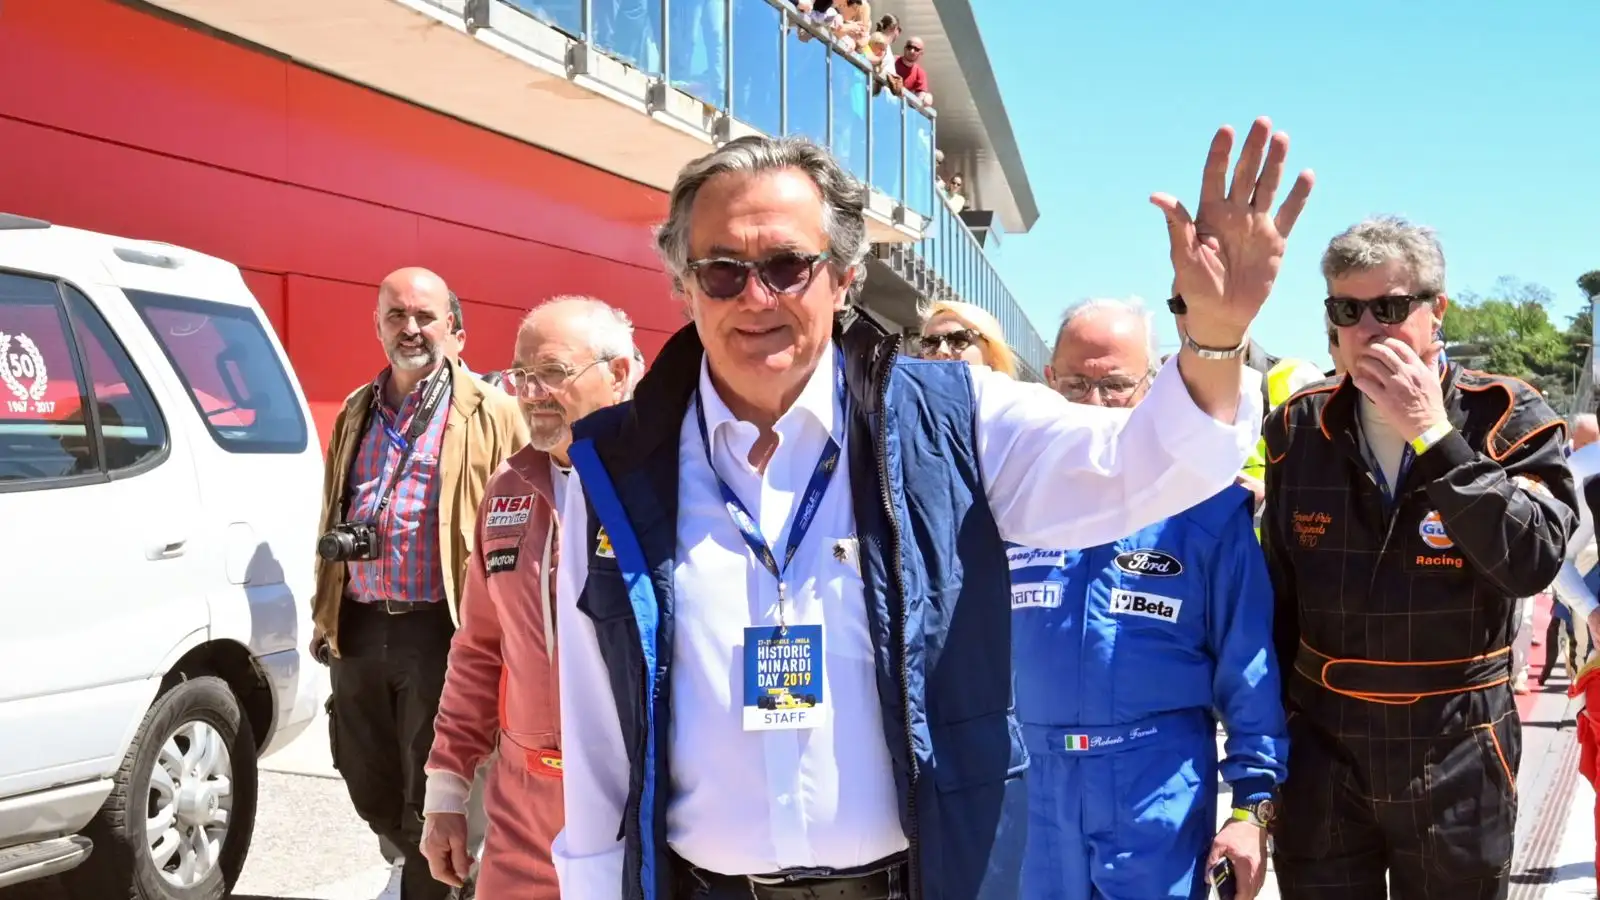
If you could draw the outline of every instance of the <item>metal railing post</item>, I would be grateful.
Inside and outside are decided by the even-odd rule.
[[[670,44],[670,12],[671,0],[660,0],[661,19],[662,29],[660,35],[661,69],[661,77],[664,84],[671,87]]]
[[[735,19],[734,6],[737,0],[725,0],[724,15],[724,75],[725,89],[724,100],[726,111],[729,116],[734,116],[734,23]]]
[[[778,35],[779,49],[778,59],[779,63],[779,137],[789,134],[788,115],[788,44],[787,40],[789,24],[787,12],[780,8],[778,17],[779,25]]]
[[[593,46],[595,42],[593,16],[593,0],[581,0],[581,19],[582,39],[586,44]]]

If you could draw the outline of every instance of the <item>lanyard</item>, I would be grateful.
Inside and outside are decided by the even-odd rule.
[[[1396,475],[1396,484],[1392,489],[1388,482],[1376,453],[1372,449],[1363,436],[1363,442],[1366,446],[1367,454],[1375,482],[1380,489],[1386,508],[1395,505],[1395,492],[1404,481],[1408,472],[1416,457],[1413,447],[1408,443],[1404,445]]]
[[[382,410],[379,394],[374,392],[373,411],[378,417],[387,437],[402,453],[388,480],[376,509],[375,516],[381,518],[392,498],[392,493],[408,461],[416,441],[429,426],[445,394],[451,386],[451,374],[447,362],[433,375],[430,383],[411,419],[406,435],[402,436],[395,430]]]
[[[702,403],[697,390],[695,401],[697,420],[708,465],[713,473],[731,518],[757,559],[778,582],[779,594],[778,614],[780,626],[784,625],[786,590],[785,573],[820,508],[821,500],[838,465],[842,449],[837,439],[830,435],[795,513],[781,565],[775,558],[758,525],[746,507],[717,471],[712,457],[711,446]],[[845,396],[842,369],[836,368],[838,387],[842,410]]]

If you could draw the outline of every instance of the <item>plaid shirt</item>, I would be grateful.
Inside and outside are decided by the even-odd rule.
[[[440,474],[439,455],[451,401],[447,392],[421,435],[393,489],[388,508],[377,523],[379,536],[378,559],[348,562],[349,596],[359,602],[406,601],[443,601],[445,590],[439,550],[439,510]],[[386,433],[385,420],[403,439],[431,381],[425,379],[402,402],[398,412],[389,408],[384,398],[389,376],[387,368],[374,380],[373,409],[348,478],[346,521],[375,521],[382,492],[403,451]]]

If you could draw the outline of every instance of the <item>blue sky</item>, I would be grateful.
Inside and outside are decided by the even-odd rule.
[[[997,265],[1048,343],[1062,308],[1079,297],[1140,295],[1157,310],[1163,347],[1175,346],[1176,334],[1164,309],[1171,273],[1162,215],[1146,201],[1152,191],[1174,192],[1193,210],[1207,144],[1217,125],[1230,123],[1242,133],[1263,113],[1291,135],[1290,167],[1315,169],[1318,184],[1292,236],[1282,275],[1253,333],[1273,353],[1327,360],[1321,332],[1319,256],[1330,237],[1370,213],[1395,213],[1438,228],[1446,253],[1450,291],[1486,290],[1503,274],[1542,284],[1554,291],[1558,324],[1582,305],[1575,278],[1600,264],[1600,7],[1594,0],[1538,0],[1528,3],[1349,0],[1332,6],[1247,0],[1202,4],[1157,0],[1120,5],[1046,0],[973,0],[1042,215],[1032,231],[1005,240]]]

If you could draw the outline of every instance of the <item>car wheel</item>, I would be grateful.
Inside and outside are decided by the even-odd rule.
[[[255,743],[236,697],[223,679],[207,676],[180,681],[158,698],[147,714],[115,778],[115,786],[104,807],[84,833],[95,844],[89,859],[67,876],[74,895],[137,900],[216,900],[229,892],[241,873],[253,832],[257,784]]]

